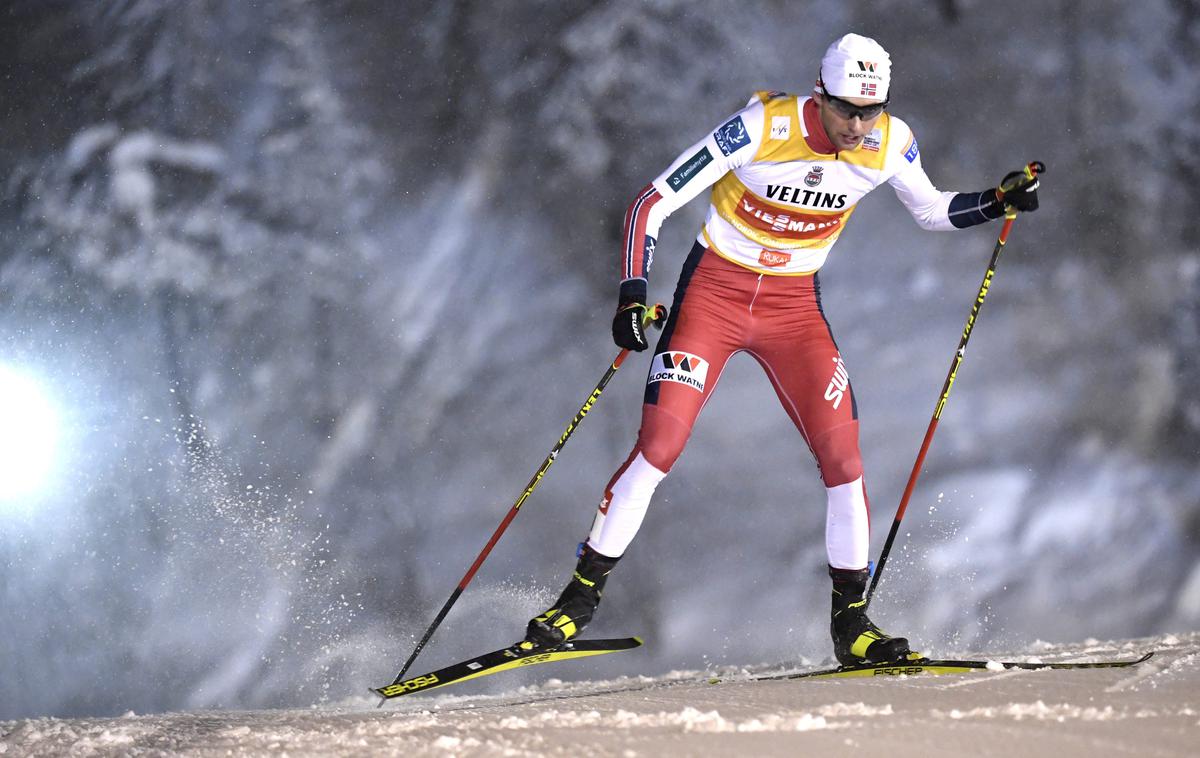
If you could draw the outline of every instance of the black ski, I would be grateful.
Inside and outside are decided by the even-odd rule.
[[[1130,667],[1144,662],[1153,656],[1153,651],[1135,659],[1072,663],[1068,662],[1037,663],[1027,662],[998,662],[978,660],[951,660],[919,659],[905,663],[867,664],[793,673],[756,676],[753,681],[781,680],[807,678],[841,678],[930,674],[937,675],[966,673],[977,670],[1001,670],[1018,669],[1029,670],[1052,669],[1089,669]]]
[[[386,699],[424,691],[520,667],[576,658],[599,655],[632,649],[642,645],[642,640],[637,637],[612,639],[588,639],[571,641],[551,651],[525,651],[514,645],[454,664],[433,672],[404,680],[388,686],[372,688],[373,692]]]

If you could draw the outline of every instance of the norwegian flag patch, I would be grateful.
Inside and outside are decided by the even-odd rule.
[[[876,96],[877,85],[873,83],[869,83],[863,82],[861,85],[861,95],[865,97],[868,96],[872,97]]]

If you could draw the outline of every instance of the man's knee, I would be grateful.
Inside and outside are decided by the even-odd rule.
[[[863,465],[858,443],[858,423],[854,422],[840,426],[821,435],[813,441],[813,452],[816,457],[824,484],[828,487],[834,487],[851,482],[863,476]]]
[[[669,472],[685,447],[691,431],[691,425],[655,405],[644,405],[642,423],[638,438],[638,446],[645,460],[660,471]]]

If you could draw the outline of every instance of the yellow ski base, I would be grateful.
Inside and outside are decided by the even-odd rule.
[[[642,645],[642,640],[637,637],[615,639],[575,640],[558,649],[539,653],[526,653],[515,646],[495,651],[424,675],[411,678],[385,687],[373,688],[374,692],[384,698],[391,698],[437,688],[522,667],[565,660],[601,655],[635,648]]]

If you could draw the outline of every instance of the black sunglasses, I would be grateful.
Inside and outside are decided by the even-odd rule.
[[[890,92],[889,99],[883,102],[866,106],[860,106],[838,97],[825,92],[824,97],[834,111],[841,117],[847,120],[857,117],[863,121],[868,121],[878,117],[887,107],[890,101]]]

